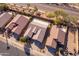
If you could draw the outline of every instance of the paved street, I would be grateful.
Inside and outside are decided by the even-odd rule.
[[[34,4],[32,3],[29,5],[34,6],[35,6],[39,9],[45,11],[54,11],[59,9],[63,9],[62,8],[54,7],[55,6],[51,6],[44,4],[36,3]],[[66,12],[70,14],[70,15],[79,16],[79,13],[75,11],[67,9],[64,9],[65,11]],[[22,3],[24,4],[18,4],[16,5],[21,5],[26,6],[26,4]],[[78,16],[78,18],[79,18],[79,17]]]
[[[7,50],[7,45],[5,41],[3,41],[5,42],[1,41],[1,39],[4,40],[4,39],[0,37],[0,51],[0,55],[5,56],[22,56],[26,55],[24,52],[16,47],[15,47],[10,44],[9,45],[10,49]],[[10,41],[10,43],[11,43],[11,42]],[[12,44],[13,44],[13,43],[12,42]]]
[[[54,11],[59,9],[63,9],[62,8],[54,7],[55,6],[50,6],[43,4],[31,4],[33,7],[34,5],[37,6],[39,9],[49,11]],[[78,16],[79,16],[79,13],[78,12],[67,9],[65,9],[63,10],[71,15]]]
[[[7,56],[21,56],[23,52],[24,51],[19,50],[19,49],[10,45],[9,44],[10,48],[8,51],[6,48],[7,47],[6,43],[0,41],[0,55]]]

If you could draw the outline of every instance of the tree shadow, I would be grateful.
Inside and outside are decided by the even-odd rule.
[[[28,40],[28,42],[31,44],[29,45],[34,44],[36,44],[34,45],[41,49],[45,48],[44,47],[43,43],[37,40],[35,40],[27,36]]]
[[[54,39],[54,40],[56,43],[57,44],[56,47],[64,48],[64,45],[59,41],[57,40],[59,39]]]
[[[7,30],[3,27],[1,27],[0,30],[0,34],[2,34]]]
[[[61,48],[60,52],[62,56],[63,54],[64,56],[63,52],[64,46],[60,41],[57,40],[59,39],[54,39],[54,40],[56,43],[56,49],[55,53]]]
[[[31,45],[28,43],[26,44],[24,44],[24,50],[26,55],[29,56],[31,55],[30,52]]]
[[[51,28],[47,28],[47,30],[46,30],[43,42],[44,46],[46,42],[48,37],[50,36],[50,32]]]

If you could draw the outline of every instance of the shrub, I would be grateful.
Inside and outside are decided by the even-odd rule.
[[[68,16],[68,14],[63,10],[62,9],[54,11],[55,15],[58,16],[60,15],[64,17]]]
[[[56,17],[55,16],[55,14],[53,13],[47,13],[46,16],[50,18]]]
[[[51,25],[48,25],[49,30],[51,27]]]
[[[7,4],[1,3],[0,5],[0,9],[3,10],[5,10],[5,12],[8,8]]]
[[[26,41],[27,43],[27,38],[25,37],[20,37],[20,41],[25,43]]]
[[[56,25],[61,24],[61,20],[58,18],[57,18],[53,20],[54,22],[52,23]]]

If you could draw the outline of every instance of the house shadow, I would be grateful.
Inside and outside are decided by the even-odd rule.
[[[46,46],[48,50],[51,54],[57,56],[55,54],[59,48],[62,48],[63,50],[64,46],[61,42],[56,39],[54,39],[54,40],[56,44],[55,48],[53,47]],[[61,49],[60,53],[63,55],[63,53]]]
[[[56,48],[51,48],[53,47],[46,46],[49,52],[53,55],[55,55]]]
[[[16,34],[18,33],[12,32],[12,37],[14,37],[18,42],[19,40],[20,35]]]
[[[59,39],[54,39],[54,40],[56,43],[56,51],[55,51],[56,53],[59,49],[61,54],[61,55],[65,55],[63,53],[64,45],[59,41],[57,40]],[[60,49],[61,47],[61,51]]]
[[[44,39],[42,43],[45,45],[46,42],[48,37],[50,36],[50,29],[48,27],[45,33]]]
[[[42,49],[46,46],[42,45],[44,44],[36,40],[33,40],[33,43],[40,49]]]

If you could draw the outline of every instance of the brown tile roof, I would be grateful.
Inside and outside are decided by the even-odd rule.
[[[66,32],[59,28],[54,25],[53,25],[50,32],[50,36],[47,38],[46,45],[53,48],[56,48],[56,43],[54,39],[54,38],[57,39],[58,39],[59,43],[60,41],[62,45],[63,43],[64,45],[65,37]],[[68,34],[68,38],[67,47],[69,52],[74,53],[74,49],[78,49],[75,47],[77,47],[75,41],[79,39],[77,38],[75,38],[77,34],[76,33],[74,38],[74,34],[75,33],[71,32],[70,28]]]
[[[6,26],[7,23],[13,19],[11,19],[12,15],[13,14],[10,14],[6,12],[0,15],[0,27]]]
[[[45,34],[47,28],[43,27],[42,26],[44,25],[40,26],[39,26],[35,23],[30,23],[24,35],[24,36],[28,36],[31,37],[34,31],[34,33],[37,33],[31,38],[34,40],[38,40],[36,41],[42,42],[44,38]]]
[[[16,27],[17,28],[13,30],[13,32],[19,35],[20,35],[22,31],[25,27],[29,21],[29,17],[21,15],[17,21],[15,22],[19,25]]]
[[[19,15],[16,15],[13,19],[6,27],[7,28],[13,29],[12,28],[14,24],[12,23],[16,23],[16,22],[19,18],[20,17],[22,16],[18,14]]]
[[[13,33],[13,38],[18,39],[21,34],[23,30],[26,26],[29,21],[30,18],[26,16],[18,14],[19,15],[16,15],[12,21],[5,27],[8,28],[12,29],[12,30],[12,31],[14,34]],[[15,25],[13,23],[17,24],[19,25],[13,28],[13,29],[11,28]]]
[[[59,42],[60,40],[61,44],[64,44],[65,36],[66,32],[62,31],[64,30],[59,29],[58,37],[57,38]]]
[[[61,29],[54,25],[53,25],[50,31],[50,36],[47,38],[46,45],[51,47],[56,48],[56,43],[54,39],[59,39],[57,40],[63,44],[64,44],[65,33],[67,33],[61,30]]]

